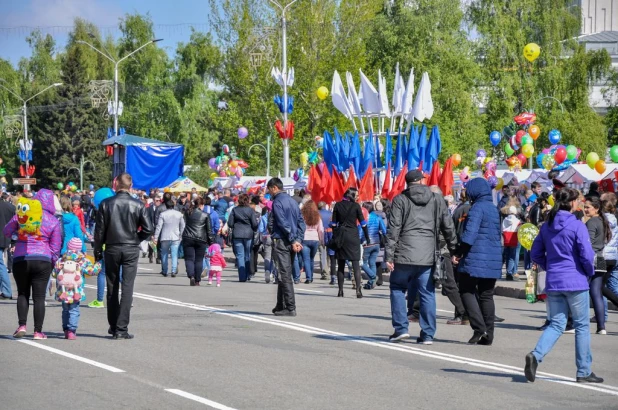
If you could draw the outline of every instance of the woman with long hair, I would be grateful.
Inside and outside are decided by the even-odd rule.
[[[575,331],[575,341],[577,376],[577,382],[586,383],[602,383],[603,379],[596,376],[591,370],[592,357],[590,348],[589,319],[589,278],[595,276],[595,255],[586,226],[572,213],[578,206],[579,192],[569,188],[562,188],[554,194],[554,205],[533,244],[531,251],[531,260],[546,271],[546,289],[549,312],[550,324],[543,332],[535,348],[525,358],[525,375],[528,381],[534,382],[538,364],[551,350],[565,330],[569,310],[572,314]]]
[[[187,276],[190,280],[190,286],[200,286],[202,272],[205,253],[207,248],[214,243],[214,238],[210,216],[208,213],[204,212],[205,203],[203,198],[197,197],[190,205],[184,216],[185,220],[185,227],[182,234],[182,238]]]
[[[605,313],[603,297],[603,279],[607,271],[606,263],[603,251],[606,244],[610,241],[612,234],[608,220],[605,215],[601,210],[601,202],[598,196],[589,196],[586,200],[584,207],[584,212],[587,218],[586,225],[590,237],[590,241],[596,257],[595,273],[590,282],[590,292],[597,325],[597,334],[606,335],[605,324]]]
[[[349,188],[344,194],[342,201],[336,203],[333,210],[333,214],[331,224],[332,230],[338,230],[337,235],[341,235],[345,240],[340,248],[335,250],[335,256],[338,262],[338,268],[337,273],[339,290],[338,297],[343,297],[344,272],[347,259],[352,264],[356,286],[356,292],[357,298],[362,298],[360,267],[361,253],[361,244],[358,232],[357,223],[362,227],[367,244],[371,243],[365,220],[360,206],[356,201],[358,197],[358,190],[355,188]]]
[[[313,283],[314,259],[320,245],[323,244],[324,238],[324,231],[322,221],[317,206],[314,201],[309,200],[302,206],[301,213],[306,225],[303,243],[302,255],[306,278],[305,283]]]
[[[229,215],[227,224],[232,231],[232,241],[238,265],[238,276],[240,282],[245,282],[250,279],[251,271],[251,251],[254,235],[258,228],[258,220],[255,216],[255,212],[249,205],[250,200],[248,194],[241,194],[238,198],[238,205],[233,208]]]

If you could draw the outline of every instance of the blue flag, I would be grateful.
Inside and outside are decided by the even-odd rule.
[[[441,150],[441,142],[438,127],[434,125],[431,131],[429,140],[428,145],[425,152],[425,158],[424,162],[428,165],[429,169],[431,170],[433,163],[437,160]]]
[[[333,139],[328,131],[324,131],[323,138],[323,157],[329,171],[329,173],[333,165],[339,169],[339,161],[337,153],[333,144]]]
[[[372,165],[374,161],[374,140],[373,135],[370,130],[369,136],[365,139],[363,159],[359,170],[358,168],[360,178],[362,179],[370,165]]]
[[[420,159],[418,147],[419,143],[419,139],[418,130],[413,125],[410,129],[410,137],[408,151],[407,155],[408,165],[410,170],[417,169],[420,163]]]
[[[427,143],[427,129],[425,125],[422,125],[419,138],[418,147],[419,157],[423,162],[423,166],[422,170],[427,173],[431,171],[432,164],[428,164],[425,160]]]
[[[386,135],[385,148],[384,152],[385,154],[384,158],[385,163],[384,166],[387,167],[392,163],[392,153],[393,155],[392,140],[389,131],[390,130],[387,130]]]
[[[362,156],[361,151],[359,139],[358,132],[355,133],[351,138],[349,157],[349,161],[354,167],[355,171],[359,170],[361,165]]]
[[[405,160],[403,157],[402,141],[402,137],[401,132],[399,132],[397,137],[397,141],[395,151],[394,175],[398,175],[403,167],[404,162]]]
[[[335,146],[338,157],[338,165],[337,170],[340,172],[347,170],[349,163],[349,142],[346,142],[342,136],[336,128],[334,129],[335,139]]]
[[[374,163],[373,165],[374,169],[381,168],[382,166],[381,154],[380,149],[380,143],[379,136],[376,135],[374,139],[375,143],[374,148],[375,157],[374,155]]]

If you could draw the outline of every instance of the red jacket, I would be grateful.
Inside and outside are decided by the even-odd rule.
[[[222,253],[216,253],[210,257],[210,265],[212,270],[221,270],[227,266],[227,264],[224,257]]]
[[[86,233],[85,219],[83,211],[80,207],[73,207],[73,212],[78,218],[80,222],[81,228],[84,233]]]

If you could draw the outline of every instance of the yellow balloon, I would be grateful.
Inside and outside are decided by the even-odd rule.
[[[553,195],[550,195],[548,198],[548,202],[553,208],[555,201],[554,203],[554,199]]]
[[[316,93],[319,99],[322,100],[326,99],[327,98],[329,94],[329,90],[324,86],[320,86],[322,87],[319,87]]]
[[[308,153],[306,152],[302,152],[300,156],[301,165],[304,167],[307,165],[308,161]]]
[[[539,57],[540,53],[540,47],[535,43],[529,43],[524,47],[523,52],[524,57],[530,62],[534,61]]]
[[[215,178],[219,177],[219,174],[215,172],[214,172],[210,174],[210,179],[214,180]]]
[[[522,147],[522,152],[527,159],[531,158],[534,153],[534,148],[532,144],[527,144]]]
[[[497,191],[501,190],[504,185],[504,181],[503,178],[498,178],[498,182],[495,188],[496,192]]]

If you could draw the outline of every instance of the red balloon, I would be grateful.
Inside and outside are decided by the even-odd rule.
[[[517,145],[521,146],[522,139],[525,134],[526,136],[526,131],[522,130],[520,130],[515,134],[516,140]]]
[[[521,166],[524,166],[526,162],[527,159],[524,154],[521,153],[517,155],[517,157],[519,160],[521,164]]]
[[[560,164],[564,162],[566,160],[567,156],[567,154],[566,149],[561,147],[557,149],[554,155],[554,157],[556,164]]]

